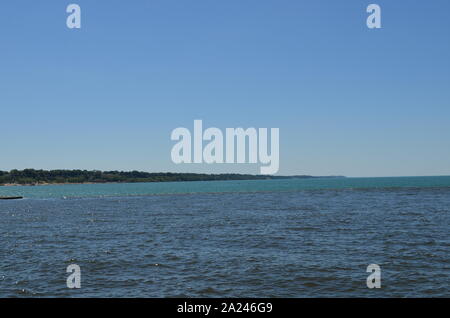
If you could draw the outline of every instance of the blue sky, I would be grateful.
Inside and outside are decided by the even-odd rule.
[[[280,174],[374,176],[450,175],[450,2],[446,0],[423,1],[335,0],[235,0],[209,1],[205,0],[99,1],[76,0],[34,1],[15,0],[0,2],[0,110],[0,170],[17,168],[170,171],[258,173],[260,165],[176,165],[171,162],[170,152],[174,142],[170,140],[170,132],[177,127],[192,128],[194,119],[202,119],[205,127],[275,127],[280,128]],[[372,31],[366,27],[366,6],[375,2],[382,7],[382,29]],[[82,30],[71,30],[66,27],[66,6],[75,2],[82,7]]]

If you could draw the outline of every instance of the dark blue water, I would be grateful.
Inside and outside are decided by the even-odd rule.
[[[21,187],[21,191],[36,192],[27,199],[18,201],[0,201],[0,297],[24,296],[29,297],[73,296],[80,297],[172,297],[177,296],[200,297],[344,297],[448,297],[450,277],[449,253],[450,249],[450,187],[442,186],[441,178],[435,186],[428,180],[428,185],[387,187],[315,187],[313,179],[311,189],[295,187],[249,192],[238,191],[243,183],[227,183],[228,191],[221,193],[205,193],[137,195],[134,188],[143,185],[130,185],[129,195],[117,196],[115,191],[96,197],[92,192],[92,185],[79,185],[78,196],[71,186]],[[374,263],[381,266],[381,289],[368,289],[366,285],[366,267]],[[76,290],[68,289],[66,267],[76,263],[81,267],[82,287]],[[274,185],[258,181],[256,186],[262,188]],[[191,182],[193,188],[202,186]]]

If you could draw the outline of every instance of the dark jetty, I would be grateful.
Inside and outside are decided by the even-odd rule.
[[[23,199],[23,197],[21,196],[0,196],[0,200],[12,200]]]

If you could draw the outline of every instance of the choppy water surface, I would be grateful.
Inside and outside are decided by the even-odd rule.
[[[21,201],[0,201],[0,297],[20,296],[143,297],[201,296],[208,297],[230,296],[263,297],[360,296],[449,297],[450,269],[449,261],[450,189],[442,179],[412,187],[410,178],[407,185],[390,187],[370,186],[356,188],[331,185],[317,188],[314,182],[327,182],[311,180],[310,188],[295,186],[296,180],[284,180],[279,184],[295,183],[274,189],[273,181],[253,181],[256,190],[244,182],[249,192],[242,192],[242,182],[227,182],[223,193],[199,193],[170,194],[170,184],[160,184],[160,191],[153,195],[135,192],[141,185],[116,185],[119,189],[98,195],[92,185],[78,185],[79,193],[70,186],[20,187],[21,191],[35,194]],[[382,289],[372,291],[366,287],[366,267],[374,262],[382,268]],[[79,264],[82,272],[82,289],[72,291],[66,287],[66,267],[71,264]],[[205,188],[205,183],[190,183],[193,189]],[[11,192],[13,188],[1,188],[0,195]],[[117,196],[128,186],[128,195]],[[206,192],[214,192],[208,184]],[[336,180],[328,182],[349,182]]]

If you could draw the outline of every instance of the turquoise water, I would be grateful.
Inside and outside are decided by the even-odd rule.
[[[145,183],[97,184],[52,185],[42,186],[22,186],[0,187],[0,196],[23,196],[27,198],[76,198],[89,197],[140,196],[164,194],[213,193],[242,192],[259,192],[337,189],[403,188],[407,187],[418,188],[441,187],[450,187],[450,176],[442,176],[438,177],[395,177],[373,178],[329,178],[307,179],[265,180],[237,181],[180,182],[160,183]]]
[[[60,185],[26,187],[0,187],[0,195],[23,195],[27,199],[0,201],[0,297],[448,297],[450,241],[450,177],[414,177],[410,178],[363,178],[164,183]],[[378,290],[367,289],[367,267],[370,263],[381,266],[382,288]],[[77,290],[68,289],[66,267],[75,263],[81,267],[82,288]]]

